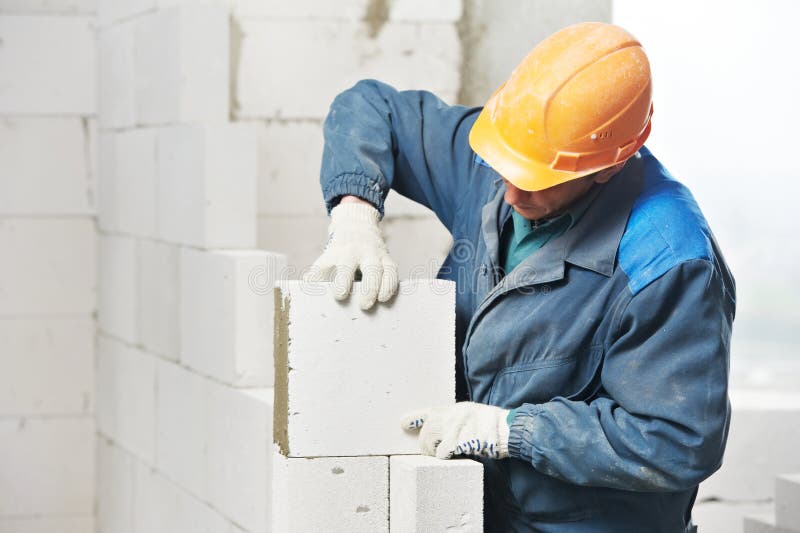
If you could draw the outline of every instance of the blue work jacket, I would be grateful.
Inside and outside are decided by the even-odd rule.
[[[728,386],[730,336],[735,310],[735,282],[689,189],[674,179],[645,147],[606,184],[598,184],[578,202],[591,202],[575,226],[537,250],[505,276],[498,268],[500,232],[510,214],[501,177],[469,148],[468,133],[481,109],[447,105],[428,91],[398,91],[375,80],[364,80],[335,98],[325,122],[321,185],[328,211],[340,195],[355,195],[374,203],[381,213],[389,188],[430,208],[453,236],[453,246],[438,275],[457,282],[456,300],[459,398],[518,410],[511,425],[508,460],[482,460],[485,467],[485,530],[500,532],[692,532],[691,511],[699,483],[720,467],[730,421]]]

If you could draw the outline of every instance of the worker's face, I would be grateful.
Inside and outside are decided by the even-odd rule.
[[[503,177],[507,189],[503,199],[521,215],[526,218],[532,220],[552,217],[560,214],[573,203],[587,193],[593,183],[605,183],[625,165],[623,163],[594,174],[580,178],[571,180],[549,188],[537,191],[526,191],[516,187]]]

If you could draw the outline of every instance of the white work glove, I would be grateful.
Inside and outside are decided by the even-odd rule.
[[[508,457],[508,443],[510,430],[507,420],[509,410],[493,406],[470,402],[461,402],[453,405],[432,408],[407,415],[402,419],[402,427],[409,431],[420,429],[419,440],[422,453],[442,459],[448,459],[460,455],[471,455],[499,459]]]
[[[360,202],[341,202],[331,210],[331,220],[328,231],[328,242],[323,252],[302,278],[306,281],[332,281],[335,299],[342,300],[350,294],[355,277],[356,270],[360,270],[362,275],[359,302],[362,309],[366,310],[372,307],[376,300],[386,303],[396,292],[399,284],[397,264],[390,258],[379,225],[379,211],[372,205]]]

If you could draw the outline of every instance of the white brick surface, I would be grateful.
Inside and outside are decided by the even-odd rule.
[[[483,467],[479,462],[468,459],[462,459],[445,461],[426,456],[395,456],[390,458],[390,531],[397,533],[423,533],[437,531],[452,531],[481,533],[483,529]]]
[[[96,0],[97,4],[98,23],[106,25],[118,20],[131,17],[151,10],[155,8],[157,4],[157,0]]]
[[[137,268],[138,242],[134,238],[117,235],[109,235],[100,233],[98,237],[98,324],[100,330],[113,336],[133,344],[138,342],[137,308],[139,304],[139,293],[137,285]]]
[[[434,1],[426,0],[396,0],[391,3],[390,15],[389,16],[390,20],[403,21],[447,21],[454,22],[458,21],[462,14],[462,0],[438,0]]]
[[[0,101],[0,114],[73,114],[88,115],[95,112],[95,47],[93,19],[89,17],[6,15],[0,14]]]
[[[721,469],[700,485],[698,499],[713,497],[731,500],[755,500],[773,497],[775,476],[787,472],[800,471],[800,458],[795,450],[800,438],[800,394],[781,391],[731,390],[730,394],[733,413],[731,421],[731,426]]]
[[[142,463],[137,463],[135,481],[135,533],[229,533],[230,525],[222,516],[205,504],[187,494],[160,474]]]
[[[137,269],[139,302],[137,307],[138,315],[139,340],[144,348],[150,352],[172,360],[178,360],[179,348],[178,293],[179,289],[179,247],[173,245],[142,239],[138,244],[138,265]]]
[[[211,382],[207,383],[207,451],[206,468],[208,488],[208,501],[230,519],[250,532],[268,531],[268,523],[271,511],[272,447],[271,443],[274,391],[270,389],[238,390]]]
[[[744,516],[772,514],[772,502],[766,502],[757,503],[751,502],[721,502],[713,501],[707,502],[695,503],[692,512],[692,518],[694,525],[698,526],[698,533],[742,533],[744,526]]]
[[[52,218],[42,219],[0,218],[0,248],[6,260],[0,261],[0,315],[61,314],[91,314],[95,307],[95,228],[91,218]]]
[[[96,378],[97,396],[97,423],[99,432],[112,440],[119,446],[152,465],[154,460],[155,436],[155,359],[146,353],[101,335],[97,339],[97,374]]]
[[[251,248],[255,246],[256,208],[256,184],[257,178],[255,129],[245,124],[212,126],[187,125],[164,128],[160,133],[158,142],[159,162],[157,197],[158,235],[166,241],[206,248]]]
[[[94,450],[94,423],[90,417],[43,419],[5,418],[0,421],[0,515],[87,515],[93,513],[94,491],[93,487],[94,469],[93,458]]]
[[[0,119],[0,207],[0,214],[47,214],[92,215],[93,211],[87,154],[88,137],[85,122],[78,118],[62,118],[6,117]]]
[[[357,303],[361,283],[354,284],[352,297],[345,303],[335,301],[330,283],[281,282],[277,294],[282,313],[276,323],[276,439],[285,454],[295,457],[413,454],[420,452],[416,435],[403,431],[399,422],[405,413],[428,406],[454,403],[455,325],[453,283],[440,280],[401,282],[399,294],[387,305],[379,305],[371,312],[362,312]]]
[[[136,81],[135,68],[135,21],[126,21],[112,26],[99,29],[97,39],[98,77],[98,115],[100,126],[104,128],[118,128],[134,126],[136,109],[135,98]],[[112,1],[119,2],[119,0],[106,0],[108,4]]]
[[[180,486],[200,498],[206,498],[206,475],[205,470],[206,448],[206,428],[207,406],[206,380],[187,369],[167,362],[157,361],[156,366],[157,384],[156,439],[156,466]]]
[[[800,531],[800,474],[787,474],[777,477],[776,482],[775,499],[776,521],[777,525],[788,529],[792,529]]]
[[[94,323],[90,316],[80,318],[34,318],[0,319],[0,412],[0,416],[51,414],[87,414],[91,411],[94,385]]]
[[[323,118],[336,94],[352,85],[361,78],[377,78],[401,89],[424,88],[443,96],[455,94],[459,86],[460,45],[455,27],[451,24],[414,25],[394,23],[387,24],[375,39],[370,39],[361,22],[315,20],[311,21],[244,19],[240,21],[243,34],[240,59],[235,76],[237,117]],[[297,61],[295,55],[284,53],[288,49],[301,53],[305,61]]]
[[[273,364],[272,353],[274,308],[273,287],[285,264],[284,256],[258,250],[228,251],[224,250],[206,251],[182,248],[180,262],[180,334],[181,362],[204,374],[237,386],[271,386],[273,382]]]
[[[90,14],[95,12],[96,8],[97,0],[0,0],[0,12],[9,13],[47,13],[70,14]]]
[[[324,210],[315,215],[305,216],[258,216],[258,248],[270,250],[287,255],[288,264],[287,279],[300,279],[304,270],[308,268],[323,250],[327,237],[327,229],[330,221]]]
[[[101,437],[96,440],[96,461],[97,519],[98,533],[134,533],[134,505],[136,464],[132,456],[126,453],[105,439]]]
[[[157,156],[156,152],[157,142],[156,130],[152,128],[143,128],[114,133],[113,164],[113,189],[115,197],[113,201],[115,208],[113,228],[118,232],[141,237],[153,237],[156,232],[156,217],[155,212],[156,196]]]
[[[286,2],[282,0],[232,0],[232,4],[237,15],[263,17],[280,19],[291,18],[303,19],[314,18],[325,18],[358,20],[364,16],[369,0],[338,0],[334,2],[315,0],[295,0],[291,2]]]
[[[63,517],[54,516],[46,517],[0,517],[0,530],[4,533],[88,533],[95,531],[95,521],[93,515],[83,515],[85,516]]]
[[[272,531],[286,533],[302,533],[314,531],[324,531],[332,533],[373,533],[388,532],[388,475],[388,457],[328,457],[308,459],[304,458],[287,458],[276,452],[274,458],[273,508],[274,512]]]
[[[135,95],[137,124],[163,124],[177,122],[192,122],[221,123],[228,119],[229,93],[229,18],[227,9],[221,6],[203,5],[187,5],[151,12],[137,20],[135,47],[136,90]]]
[[[743,533],[797,533],[800,529],[800,528],[787,528],[776,525],[775,517],[769,514],[765,514],[758,516],[747,516],[744,518],[743,529]],[[705,533],[704,529],[701,533]],[[724,533],[728,533],[726,530]]]

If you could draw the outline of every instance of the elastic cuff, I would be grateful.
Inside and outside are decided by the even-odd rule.
[[[378,181],[361,174],[350,173],[348,174],[341,174],[330,180],[323,190],[323,195],[328,215],[329,215],[334,206],[334,200],[338,197],[347,195],[351,195],[359,197],[373,204],[378,211],[381,219],[384,215],[384,196]]]
[[[534,404],[526,404],[514,410],[515,412],[513,419],[510,425],[509,442],[509,456],[531,462],[533,457],[531,452],[534,435],[533,427],[535,418],[542,409],[541,406]]]

